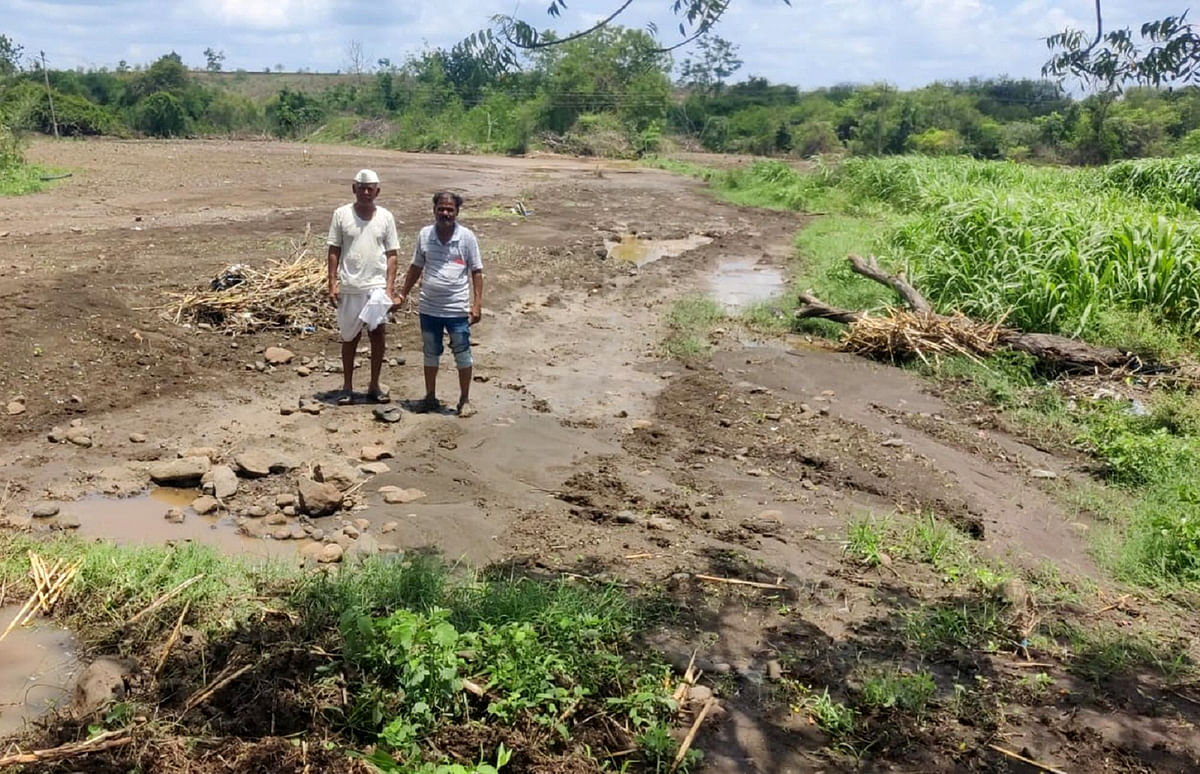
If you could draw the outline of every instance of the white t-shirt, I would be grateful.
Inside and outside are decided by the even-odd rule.
[[[356,293],[365,293],[377,288],[386,288],[387,252],[399,249],[399,241],[394,217],[387,209],[377,206],[373,215],[369,220],[364,220],[355,213],[354,204],[350,203],[337,208],[333,215],[327,241],[330,246],[339,247],[341,251],[338,268],[338,281],[341,292]]]
[[[441,317],[467,317],[470,310],[470,273],[483,269],[479,247],[475,236],[471,230],[457,223],[449,241],[443,244],[438,237],[435,224],[422,227],[417,237],[412,264],[423,269],[418,311],[424,314]]]

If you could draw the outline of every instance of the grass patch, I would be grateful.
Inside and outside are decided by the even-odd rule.
[[[711,350],[709,337],[714,327],[726,317],[724,310],[717,302],[709,298],[692,296],[676,302],[669,312],[667,318],[669,332],[665,342],[665,348],[669,355],[678,359],[691,359],[707,356]]]

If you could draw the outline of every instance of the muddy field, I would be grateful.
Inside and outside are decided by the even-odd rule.
[[[915,666],[900,637],[905,613],[941,595],[935,573],[899,562],[868,569],[846,561],[846,524],[869,514],[933,512],[966,534],[980,553],[1032,574],[1052,565],[1064,578],[1088,580],[1092,596],[1070,614],[1115,627],[1173,615],[1144,599],[1102,609],[1114,595],[1088,556],[1086,518],[1065,513],[1055,490],[1084,474],[1078,460],[1051,455],[998,431],[985,411],[952,406],[907,372],[832,353],[800,337],[764,340],[731,321],[712,332],[713,357],[683,364],[664,357],[665,315],[677,299],[701,293],[737,304],[780,287],[801,217],[718,204],[695,182],[637,166],[562,158],[476,158],[274,143],[188,142],[40,142],[29,149],[30,160],[74,172],[48,192],[4,201],[0,213],[0,405],[23,397],[23,412],[0,417],[7,453],[0,467],[4,514],[16,529],[66,529],[127,542],[196,539],[234,551],[306,562],[324,548],[320,535],[350,522],[358,539],[341,538],[346,556],[429,548],[482,567],[494,563],[662,588],[688,607],[689,629],[646,633],[677,662],[697,648],[728,711],[700,734],[709,772],[1034,771],[992,745],[1074,772],[1196,771],[1199,692],[1139,671],[1090,682],[1052,662],[1044,667],[1054,689],[1033,697],[1002,690],[1031,671],[1009,645],[970,657],[918,659],[947,685],[991,680],[997,687],[995,706],[978,710],[976,723],[914,723],[889,732],[878,750],[846,754],[777,695],[780,676],[840,695],[865,665]],[[368,165],[384,180],[379,201],[400,221],[402,257],[429,216],[431,192],[448,187],[467,197],[461,219],[479,234],[487,275],[483,322],[476,328],[475,417],[405,413],[398,424],[379,423],[368,405],[337,407],[319,401],[341,385],[333,333],[227,335],[163,319],[169,293],[200,288],[231,263],[262,265],[306,248],[320,255],[332,208],[350,199],[349,177]],[[242,480],[226,511],[204,517],[186,509],[199,491],[149,488],[148,466],[191,450],[230,465],[249,452],[293,471]],[[299,471],[343,470],[360,503],[354,513],[310,521],[281,511]],[[416,315],[402,313],[390,330],[385,381],[399,404],[422,394]],[[674,248],[656,261],[643,248],[610,250],[630,234]],[[701,581],[698,574],[785,586],[783,593]],[[359,470],[365,447],[391,452],[370,474]],[[272,367],[263,361],[266,347],[285,347],[296,360]],[[26,674],[0,655],[0,685]],[[1183,640],[1195,635],[1194,618],[1173,623]],[[320,411],[291,413],[303,398],[316,400]],[[453,400],[452,373],[443,375],[441,398]],[[172,506],[183,509],[181,524],[163,518]],[[50,502],[57,515],[31,515]],[[509,212],[520,200],[529,216]]]

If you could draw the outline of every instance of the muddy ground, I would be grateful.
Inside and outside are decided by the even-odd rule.
[[[121,541],[199,539],[234,551],[304,562],[346,522],[362,537],[338,536],[348,555],[430,548],[479,566],[505,563],[542,572],[660,587],[684,606],[688,627],[646,635],[678,662],[697,648],[728,711],[700,732],[708,771],[1033,771],[992,744],[1066,771],[1195,771],[1200,764],[1200,692],[1141,671],[1088,682],[1055,661],[1045,667],[1055,689],[1035,698],[1000,689],[1028,673],[1014,646],[950,658],[916,656],[903,643],[905,614],[942,595],[936,575],[902,562],[865,570],[843,555],[847,523],[868,514],[934,512],[969,536],[980,553],[1026,573],[1056,567],[1063,578],[1086,580],[1093,596],[1071,614],[1116,627],[1176,614],[1143,598],[1093,614],[1116,595],[1087,552],[1088,518],[1062,509],[1064,483],[1086,475],[1077,459],[1047,453],[996,430],[985,412],[948,404],[911,373],[830,352],[801,337],[763,338],[730,320],[712,333],[713,357],[682,364],[664,356],[665,317],[674,302],[693,293],[732,298],[786,269],[801,217],[718,204],[697,182],[625,164],[553,157],[509,158],[414,155],[367,149],[272,142],[35,142],[30,160],[74,172],[47,192],[5,201],[0,209],[0,404],[24,396],[23,413],[0,417],[7,452],[0,467],[4,514],[16,529],[64,528]],[[329,331],[232,336],[163,319],[168,294],[200,288],[231,263],[263,266],[306,246],[319,255],[331,210],[350,198],[348,178],[363,165],[375,168],[384,180],[380,200],[400,221],[403,254],[429,215],[431,192],[450,187],[467,197],[462,218],[481,238],[487,274],[484,320],[475,330],[477,417],[404,413],[396,425],[375,421],[371,405],[323,406],[318,414],[280,412],[338,388],[337,341]],[[910,667],[933,669],[943,698],[958,684],[995,683],[995,702],[950,722],[892,723],[877,749],[845,749],[820,732],[782,686],[793,680],[847,701],[864,666]],[[191,449],[228,463],[249,449],[294,462],[294,471],[242,482],[227,511],[171,523],[162,516],[200,493],[148,490],[147,465]],[[316,465],[349,467],[359,505],[353,513],[307,521],[279,512],[277,497]],[[403,312],[391,328],[384,380],[399,403],[422,394],[415,315]],[[608,244],[627,235],[699,245],[644,265],[608,256]],[[394,454],[374,475],[355,471],[363,448],[380,443]],[[701,581],[698,574],[783,585],[782,592]],[[290,364],[266,367],[262,351],[274,345],[296,353]],[[417,489],[405,503],[386,504],[379,488]],[[33,506],[56,502],[59,515],[34,519]],[[1174,622],[1183,640],[1196,633],[1192,617]],[[47,439],[82,430],[88,444]],[[452,380],[442,377],[441,398],[453,400]],[[508,211],[519,199],[531,213],[524,218]]]

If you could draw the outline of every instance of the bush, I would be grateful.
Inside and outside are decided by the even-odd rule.
[[[54,110],[51,111],[49,98],[43,93],[30,112],[29,119],[32,128],[43,133],[50,134],[54,132],[54,122],[57,121],[58,133],[62,136],[85,136],[117,134],[121,132],[120,122],[114,113],[108,109],[94,104],[82,96],[54,94]]]
[[[178,99],[166,92],[155,92],[137,105],[136,112],[136,127],[150,136],[169,137],[181,136],[185,133],[187,122],[187,115]]]

